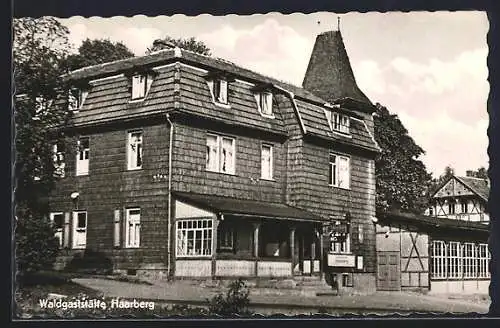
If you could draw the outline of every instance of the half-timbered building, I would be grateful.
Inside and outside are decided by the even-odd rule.
[[[485,210],[489,194],[489,180],[470,176],[464,177],[451,176],[435,191],[430,200],[429,208],[424,215],[415,215],[399,213],[378,214],[377,235],[378,274],[377,279],[378,289],[385,290],[418,289],[438,293],[470,293],[487,294],[490,280],[489,261],[491,256],[488,248],[489,218]]]
[[[345,288],[374,289],[376,264],[374,218],[375,212],[375,174],[374,159],[379,150],[373,136],[373,106],[356,85],[340,33],[335,31],[318,35],[302,88],[254,72],[222,59],[205,56],[174,47],[151,54],[80,69],[64,77],[73,85],[69,103],[73,117],[65,131],[65,144],[54,145],[55,163],[62,173],[50,200],[51,216],[59,230],[61,245],[60,268],[86,263],[91,267],[106,263],[111,271],[160,277],[193,278],[252,277],[273,278],[310,275],[320,277],[327,266],[333,268]]]

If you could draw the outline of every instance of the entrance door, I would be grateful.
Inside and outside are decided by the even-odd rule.
[[[378,265],[377,276],[377,289],[379,290],[390,291],[401,290],[400,257],[400,252],[377,252],[378,256],[377,261]]]

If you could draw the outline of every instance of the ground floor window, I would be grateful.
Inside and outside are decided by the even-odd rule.
[[[231,223],[225,222],[221,222],[218,227],[218,233],[217,237],[218,241],[218,245],[220,250],[232,251],[234,248],[235,231],[234,227]]]
[[[73,213],[73,249],[82,249],[86,248],[87,223],[87,211],[77,211]]]
[[[126,209],[126,248],[135,248],[140,246],[140,213],[141,213],[139,208]]]
[[[191,219],[189,220],[180,220],[176,222],[176,246],[177,244],[176,253],[177,257],[206,256],[212,256],[212,231],[213,223],[212,219]]]
[[[446,278],[459,279],[489,278],[488,266],[490,255],[486,244],[465,243],[455,242],[448,242],[436,240],[432,242],[432,278],[437,279],[442,279]]]
[[[59,246],[61,248],[63,244],[63,234],[64,214],[61,212],[53,212],[55,213],[50,213],[50,218],[51,222],[55,229],[55,236],[58,240]]]

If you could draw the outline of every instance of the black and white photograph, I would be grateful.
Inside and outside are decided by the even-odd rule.
[[[280,314],[337,317],[420,313],[430,317],[442,315],[487,315],[490,307],[490,185],[488,147],[488,15],[481,11],[414,11],[406,12],[334,12],[201,15],[82,17],[17,17],[13,19],[13,113],[15,124],[15,264],[14,317],[19,319],[168,318],[253,318]]]

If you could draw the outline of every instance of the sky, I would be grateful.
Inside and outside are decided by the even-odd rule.
[[[340,29],[357,83],[373,103],[379,102],[399,117],[411,136],[426,152],[421,158],[428,170],[436,177],[450,164],[458,175],[465,175],[466,170],[488,167],[487,138],[488,117],[486,103],[489,91],[487,60],[488,48],[486,38],[489,26],[486,12],[466,12],[356,13],[339,14],[325,12],[287,15],[276,13],[241,16],[237,15],[217,16],[208,15],[190,16],[181,15],[149,17],[143,16],[102,18],[98,17],[85,18],[77,16],[59,20],[70,29],[70,40],[76,49],[84,39],[108,39],[122,42],[137,55],[142,55],[154,40],[168,35],[175,38],[193,37],[206,43],[214,56],[226,59],[253,70],[301,86],[316,36],[324,31],[336,30],[339,26],[336,18],[340,17]]]

